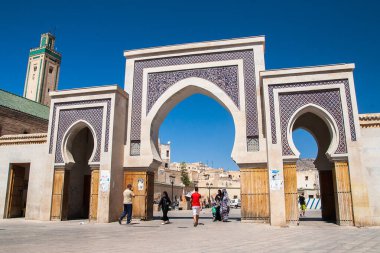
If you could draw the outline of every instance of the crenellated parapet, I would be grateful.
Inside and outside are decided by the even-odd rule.
[[[36,133],[32,134],[27,134],[9,135],[5,135],[0,137],[0,146],[13,145],[32,144],[39,144],[46,143],[47,139],[47,133]]]
[[[361,114],[359,115],[359,119],[360,127],[363,128],[380,128],[380,113],[373,113],[369,114]]]

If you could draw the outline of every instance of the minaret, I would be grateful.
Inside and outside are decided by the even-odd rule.
[[[27,71],[23,96],[29,99],[48,106],[50,105],[50,101],[49,92],[57,89],[57,84],[59,76],[60,65],[61,61],[61,54],[54,50],[55,41],[55,37],[50,33],[46,33],[41,35],[40,47],[36,48],[30,49]]]

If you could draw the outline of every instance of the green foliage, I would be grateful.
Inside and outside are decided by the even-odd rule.
[[[181,162],[180,166],[181,170],[181,179],[182,183],[186,186],[189,186],[191,182],[190,181],[186,168],[186,164],[185,162]]]

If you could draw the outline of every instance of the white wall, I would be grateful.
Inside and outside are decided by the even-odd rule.
[[[361,128],[362,140],[362,157],[363,161],[367,174],[368,189],[370,206],[372,212],[373,218],[373,225],[380,225],[380,128]]]
[[[28,145],[0,146],[0,219],[5,218],[6,205],[8,188],[8,182],[10,167],[10,163],[30,163],[30,171],[28,188],[27,199],[26,214],[25,219],[42,220],[46,219],[45,215],[41,212],[42,202],[44,198],[51,198],[51,187],[46,189],[46,182],[53,179],[48,176],[53,174],[48,173],[47,159],[48,161],[47,150],[47,144],[32,144]]]

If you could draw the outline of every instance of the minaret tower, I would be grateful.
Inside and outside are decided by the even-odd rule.
[[[37,48],[30,49],[27,71],[23,96],[29,99],[48,106],[50,105],[50,101],[49,92],[57,89],[57,84],[59,76],[60,65],[61,61],[61,54],[56,51],[54,47],[55,43],[55,37],[50,33],[46,33],[41,35],[40,46]]]

